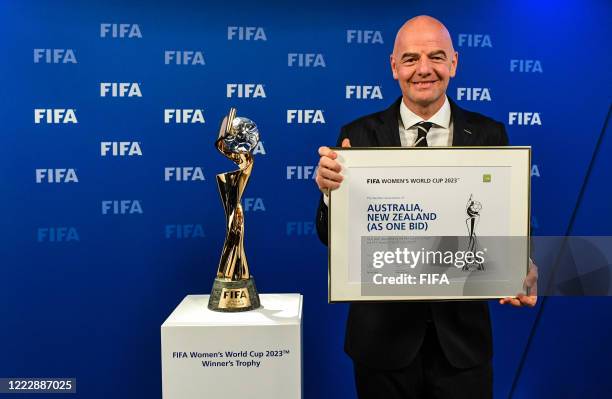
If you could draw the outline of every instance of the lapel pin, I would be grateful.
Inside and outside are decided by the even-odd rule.
[[[466,132],[466,133],[471,135],[472,133],[470,130],[466,129],[463,130]]]

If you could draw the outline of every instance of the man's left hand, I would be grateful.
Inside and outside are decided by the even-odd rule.
[[[508,297],[500,299],[499,303],[503,305],[508,304],[517,307],[524,307],[522,306],[534,307],[537,302],[537,289],[538,271],[536,266],[530,258],[529,261],[529,270],[524,282],[523,287],[526,293],[520,293],[515,297]]]

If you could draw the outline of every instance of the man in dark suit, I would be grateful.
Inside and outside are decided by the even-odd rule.
[[[471,398],[492,398],[492,340],[488,306],[487,301],[448,301],[444,302],[424,302],[354,303],[350,306],[344,349],[354,362],[356,386],[360,398]],[[427,16],[420,16],[407,21],[398,32],[390,59],[394,79],[398,80],[403,95],[386,110],[362,117],[344,126],[336,146],[348,147],[405,146],[503,146],[509,143],[504,125],[485,116],[461,109],[446,96],[449,79],[455,76],[458,60],[449,32],[438,20]],[[317,229],[320,239],[327,245],[327,194],[340,186],[342,181],[341,166],[336,160],[337,154],[328,147],[320,147],[319,152],[320,158],[316,181],[322,193],[317,216]],[[533,306],[537,297],[519,295],[515,298],[504,298],[499,303],[509,303],[515,306]]]

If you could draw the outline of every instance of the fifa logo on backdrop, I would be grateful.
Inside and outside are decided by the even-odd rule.
[[[135,38],[142,38],[142,34],[140,28],[138,24],[120,23],[100,23],[100,38],[126,38],[130,39]]]
[[[203,53],[200,51],[176,50],[166,50],[164,53],[164,61],[165,65],[175,64],[176,65],[205,65],[205,61]]]
[[[167,124],[171,123],[182,124],[193,124],[198,123],[202,124],[206,122],[203,113],[203,109],[164,109],[164,123]]]
[[[510,72],[533,73],[543,73],[541,62],[539,60],[523,59],[510,59]]]
[[[458,35],[458,47],[487,47],[492,48],[492,42],[489,34],[468,34],[462,33]]]
[[[114,215],[137,214],[143,214],[142,207],[139,200],[102,200],[101,203],[101,213],[104,215],[112,214]]]
[[[71,123],[75,124],[79,122],[78,121],[76,116],[75,109],[34,109],[34,122],[37,124],[43,123],[52,124],[64,124]]]
[[[73,227],[53,227],[45,228],[47,227],[42,227],[37,229],[37,242],[59,242],[80,241],[77,229]]]
[[[491,97],[489,88],[473,88],[457,87],[457,100],[476,101],[491,101]]]
[[[542,125],[540,114],[539,112],[509,112],[508,123],[510,125]]]
[[[263,84],[237,83],[228,83],[226,86],[226,92],[227,98],[266,98],[266,95]]]
[[[35,172],[36,184],[44,183],[79,183],[75,168],[62,168],[46,169],[42,169],[36,169]]]
[[[143,154],[139,142],[119,142],[115,141],[113,142],[101,142],[101,156],[107,156],[110,151],[110,155],[115,156],[142,156]]]
[[[165,239],[181,239],[200,238],[204,238],[205,236],[203,228],[201,224],[169,224],[164,226],[165,234]]]
[[[326,67],[326,65],[323,54],[319,53],[288,53],[288,67]]]
[[[267,41],[265,30],[261,27],[239,26],[228,26],[227,35],[227,40],[237,40],[256,41],[260,40],[263,41]]]
[[[286,167],[286,180],[297,180],[314,179],[316,175],[316,166],[306,165],[291,165]]]
[[[202,168],[201,167],[186,166],[182,167],[164,167],[164,179],[166,182],[171,181],[176,181],[180,182],[189,181],[204,181],[205,179]]]
[[[142,94],[139,83],[111,82],[101,82],[100,85],[100,97],[106,97],[110,94],[111,97],[142,97]]]
[[[295,236],[314,235],[316,232],[316,230],[314,222],[286,222],[286,236]]]
[[[323,114],[323,110],[319,109],[293,109],[291,110],[287,110],[287,123],[290,124],[294,123],[303,124],[325,124],[325,120]]]
[[[377,30],[346,30],[347,43],[368,44],[384,44],[381,32]]]
[[[256,197],[258,198],[243,198],[243,208],[245,212],[247,212],[254,211],[252,212],[261,211],[266,211],[266,209],[262,198]]]
[[[263,141],[259,141],[257,145],[254,147],[252,151],[253,155],[261,154],[262,155],[266,155],[266,152]]]
[[[33,59],[34,63],[61,64],[71,63],[75,64],[78,63],[75,55],[73,49],[52,49],[34,48]]]
[[[357,85],[346,85],[345,92],[345,99],[378,99],[382,100],[383,96],[381,90],[381,86]]]

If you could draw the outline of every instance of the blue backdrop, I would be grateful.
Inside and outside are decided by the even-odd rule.
[[[610,45],[612,8],[609,1],[417,2],[312,2],[257,4],[245,1],[225,2],[26,2],[5,0],[0,3],[2,141],[0,161],[2,212],[0,263],[0,377],[77,377],[79,398],[161,397],[160,325],[185,295],[209,293],[223,243],[224,218],[214,176],[234,167],[213,148],[219,122],[231,106],[257,122],[263,142],[257,150],[254,173],[245,194],[247,254],[260,292],[301,292],[304,296],[304,378],[306,398],[353,398],[352,364],[342,351],[347,305],[327,305],[326,249],[315,236],[314,217],[319,194],[313,179],[318,146],[334,144],[340,126],[364,114],[386,108],[400,93],[387,62],[396,31],[406,19],[419,14],[434,15],[448,26],[459,54],[458,72],[447,93],[463,107],[505,122],[512,144],[533,146],[532,192],[533,226],[540,235],[610,235],[612,229],[610,107],[612,88]],[[612,316],[610,298],[542,298],[535,309],[514,309],[491,303],[495,344],[495,397],[608,397],[611,390]],[[313,110],[318,117],[308,123],[298,123],[299,110]],[[182,123],[167,110],[197,110]],[[364,99],[353,93],[371,91]]]

